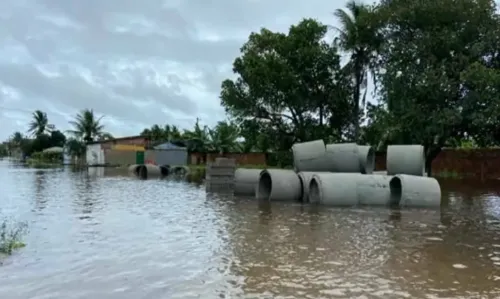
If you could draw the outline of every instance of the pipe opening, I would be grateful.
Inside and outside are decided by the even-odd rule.
[[[372,174],[374,170],[375,166],[375,152],[371,146],[368,150],[366,160],[365,169],[362,170],[364,174]]]
[[[263,172],[260,177],[258,185],[258,198],[261,199],[266,200],[270,200],[271,193],[272,189],[272,180],[270,174],[266,172]]]
[[[148,173],[147,167],[144,165],[140,165],[135,169],[137,176],[141,179],[147,179]]]
[[[312,203],[316,204],[320,203],[321,199],[321,193],[319,184],[316,178],[312,178],[310,182],[309,189],[309,202]]]
[[[305,177],[302,174],[298,174],[299,179],[301,187],[301,194],[299,198],[299,202],[307,202],[307,199],[305,197],[306,194],[304,192],[305,181]]]
[[[160,166],[161,175],[164,176],[168,176],[170,172],[170,166],[168,165],[164,165]]]
[[[402,184],[401,179],[397,177],[393,177],[390,181],[389,183],[390,191],[390,205],[393,206],[399,206],[401,200],[402,194]]]

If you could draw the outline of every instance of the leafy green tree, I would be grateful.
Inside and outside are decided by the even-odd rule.
[[[424,2],[415,0],[382,0],[376,10],[383,24],[382,31],[384,44],[380,51],[378,59],[379,70],[377,76],[381,104],[387,111],[384,121],[387,125],[385,136],[390,143],[419,143],[425,146],[427,170],[431,174],[431,164],[433,160],[450,139],[462,139],[470,132],[480,143],[487,144],[493,128],[498,127],[499,103],[498,92],[498,74],[499,24],[494,1],[487,0],[441,0]]]
[[[41,111],[42,110],[36,110],[32,115],[33,118],[29,125],[28,133],[35,137],[48,133],[54,128],[52,124],[51,126],[48,121],[48,117],[46,113]]]
[[[298,24],[290,27],[288,34],[278,33],[263,29],[258,33],[252,33],[241,49],[241,56],[234,61],[233,70],[238,76],[236,80],[226,80],[222,83],[221,102],[226,111],[239,122],[250,119],[256,120],[272,132],[273,148],[289,149],[293,142],[304,141],[316,138],[323,138],[339,140],[346,128],[347,120],[351,120],[350,97],[352,89],[350,77],[341,70],[340,57],[336,48],[325,42],[324,38],[328,28],[314,20],[306,19]]]
[[[70,138],[66,143],[67,151],[70,156],[80,158],[84,156],[86,152],[86,144],[80,140],[74,138]]]
[[[70,123],[73,127],[73,129],[68,131],[76,137],[81,139],[86,142],[91,142],[98,139],[105,134],[104,130],[104,126],[101,122],[103,116],[97,117],[94,113],[92,109],[84,109],[78,113],[73,121],[70,121]]]
[[[339,35],[335,40],[342,50],[350,53],[350,59],[345,68],[351,75],[354,83],[353,90],[353,112],[354,140],[358,141],[359,136],[360,116],[360,106],[364,109],[366,102],[368,79],[368,70],[372,65],[376,57],[376,51],[381,47],[381,37],[378,30],[378,25],[374,20],[378,20],[371,6],[365,5],[354,0],[350,0],[346,5],[346,10],[342,9],[337,9],[334,14],[340,23],[340,27],[334,27]],[[364,89],[363,96],[360,95]]]
[[[50,146],[48,147],[64,147],[66,141],[66,137],[61,131],[57,130],[53,130],[50,134],[50,138],[49,140]]]

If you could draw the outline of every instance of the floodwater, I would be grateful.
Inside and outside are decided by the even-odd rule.
[[[30,229],[24,240],[27,246],[4,260],[0,266],[0,298],[19,299],[38,298],[105,298],[109,299],[174,298],[404,298],[500,298],[500,192],[487,184],[480,186],[467,182],[443,182],[443,193],[449,206],[439,211],[434,210],[342,209],[306,206],[290,203],[260,204],[250,199],[228,198],[206,195],[203,186],[185,182],[152,180],[141,181],[96,169],[86,172],[73,172],[69,169],[38,170],[16,166],[0,160],[0,214],[14,221],[26,221]]]

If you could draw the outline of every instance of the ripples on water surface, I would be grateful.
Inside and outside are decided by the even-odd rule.
[[[497,191],[484,188],[473,192],[469,189],[443,185],[443,193],[449,201],[449,207],[440,211],[407,210],[399,212],[385,209],[335,209],[276,203],[267,206],[248,199],[223,198],[207,195],[202,187],[182,182],[164,181],[139,181],[94,168],[90,174],[68,170],[38,170],[14,166],[5,161],[0,161],[0,213],[14,220],[28,222],[30,230],[25,239],[27,246],[6,259],[0,267],[0,298],[18,299],[37,298],[109,298],[130,299],[149,298],[328,298],[500,298],[500,202]]]

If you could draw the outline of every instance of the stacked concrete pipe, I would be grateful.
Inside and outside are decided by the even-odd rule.
[[[389,175],[404,174],[418,176],[423,176],[425,172],[425,156],[424,147],[420,145],[389,145],[387,149],[386,163],[387,173]]]
[[[294,163],[294,168],[296,172],[311,171],[327,171],[330,166],[328,162],[325,158],[326,148],[323,140],[315,140],[311,141],[302,143],[297,143],[292,146],[293,157]]]
[[[257,185],[258,185],[262,169],[251,169],[239,168],[235,170],[234,183],[235,184],[234,189],[234,194],[236,195],[251,196],[255,196],[256,190]]]
[[[299,201],[302,196],[302,184],[300,178],[293,170],[275,169],[266,169],[261,172],[256,190],[256,197],[258,200],[271,201]]]

